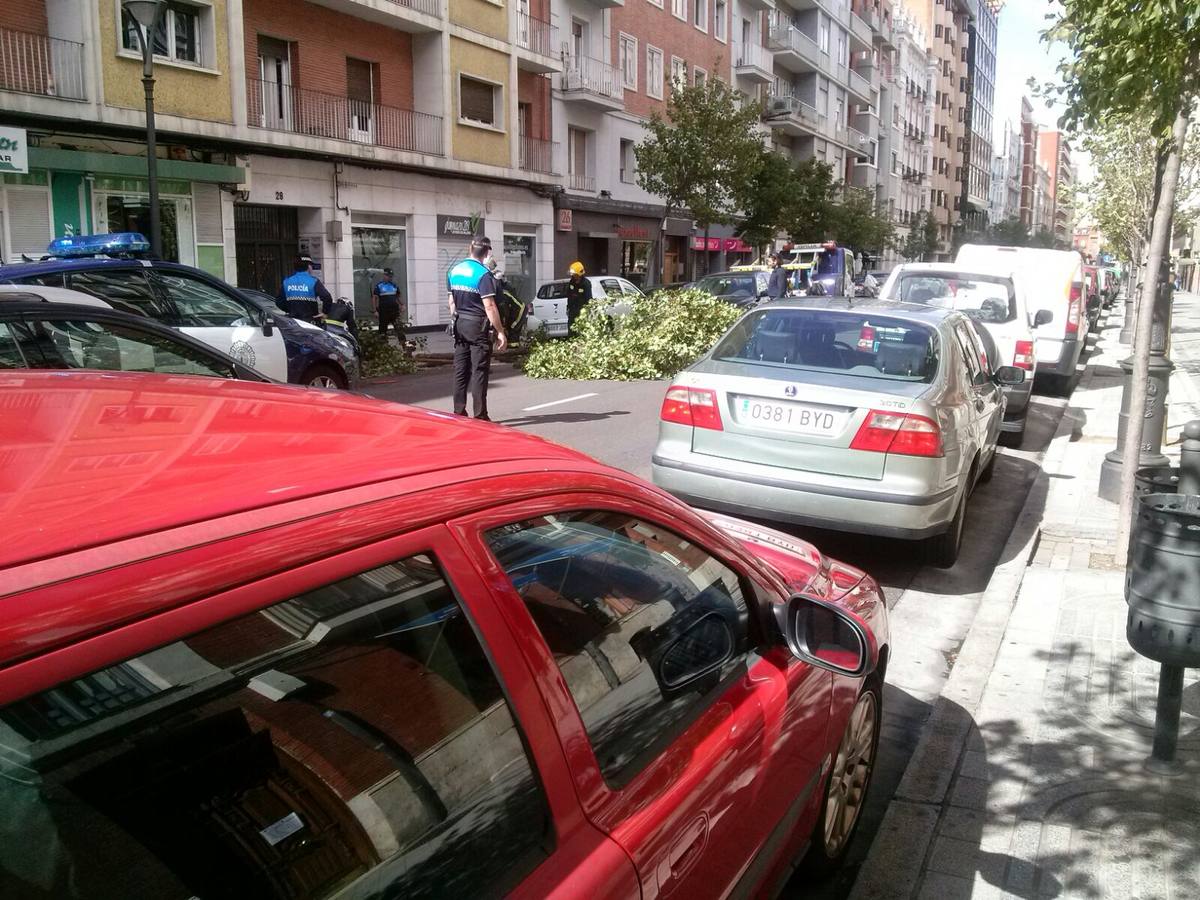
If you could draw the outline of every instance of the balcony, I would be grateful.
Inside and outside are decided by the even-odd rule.
[[[767,11],[769,12],[775,10],[775,4],[774,0],[741,0],[741,9],[745,12]]]
[[[441,0],[313,0],[313,2],[349,16],[397,30],[415,33],[426,33],[439,30],[443,27]]]
[[[618,8],[624,6],[624,0],[588,0],[594,6],[601,9]]]
[[[828,54],[822,53],[816,41],[803,32],[796,29],[786,22],[780,21],[772,24],[768,34],[768,48],[775,51],[774,62],[786,70],[796,73],[820,71],[828,66]]]
[[[851,151],[858,155],[860,159],[870,159],[871,155],[871,139],[868,135],[857,129],[852,126],[849,126],[845,129],[847,141],[846,142]]]
[[[519,11],[516,15],[516,30],[514,42],[518,67],[523,70],[540,74],[563,71],[562,59],[556,54],[554,49],[557,43],[557,29],[548,22]]]
[[[84,44],[26,32],[0,28],[0,90],[73,100],[86,100],[85,79]]]
[[[254,127],[346,142],[433,155],[444,155],[442,136],[443,122],[441,117],[318,91],[302,90],[286,84],[247,78],[248,100],[248,122]]]
[[[792,136],[812,136],[820,133],[824,118],[815,108],[793,96],[786,94],[772,94],[768,99],[764,120],[772,127]]]
[[[556,153],[557,144],[552,141],[529,137],[522,135],[519,139],[519,168],[524,171],[535,172],[545,174],[555,174],[554,161]]]
[[[568,187],[570,190],[593,193],[595,192],[595,176],[576,173],[569,173],[568,178]]]
[[[738,44],[735,49],[735,75],[754,82],[770,84],[775,80],[772,70],[772,54],[763,47],[755,44]]]
[[[596,59],[585,57],[566,57],[565,68],[560,77],[560,90],[563,101],[572,101],[604,110],[620,110],[624,108],[623,86],[620,73],[616,68]]]
[[[852,52],[872,49],[873,41],[873,30],[868,22],[856,13],[850,12],[850,28],[851,48]]]
[[[852,69],[846,70],[848,76],[847,85],[850,93],[866,105],[873,104],[871,83],[865,78]]]

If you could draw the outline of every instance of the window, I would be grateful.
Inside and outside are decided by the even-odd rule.
[[[672,4],[672,14],[682,20],[686,21],[687,17],[687,0],[671,0]]]
[[[981,275],[964,276],[960,273],[914,272],[904,274],[898,279],[888,299],[951,308],[964,312],[969,317],[984,324],[1003,324],[1018,319],[1015,293],[1010,281],[1000,277]]]
[[[693,23],[695,27],[703,31],[708,31],[708,0],[693,0]]]
[[[577,19],[572,19],[571,54],[573,60],[579,60],[587,56],[587,28],[585,23]]]
[[[646,73],[646,92],[648,96],[658,99],[663,99],[663,51],[655,47],[647,46]]]
[[[688,81],[688,71],[686,61],[677,57],[672,57],[672,73],[671,71],[672,87],[679,88],[686,86]]]
[[[459,121],[469,124],[481,125],[501,130],[499,112],[501,91],[500,86],[461,74],[459,80]]]
[[[638,66],[638,43],[636,38],[622,33],[619,37],[619,63],[622,75],[623,87],[630,90],[637,90]]]
[[[848,40],[846,32],[838,28],[837,47],[837,54],[836,60],[839,66],[849,66]]]
[[[699,67],[695,67],[693,74],[693,82],[697,87],[701,87],[706,84],[707,74],[705,70]]]
[[[72,896],[83,878],[131,900],[164,897],[478,896],[505,893],[547,856],[553,837],[544,798],[496,675],[464,610],[431,557],[418,555],[354,575],[107,666],[0,709],[0,736],[22,777],[4,780],[10,836],[0,843],[0,882],[33,886],[46,896]]]
[[[824,53],[828,54],[830,49],[830,21],[823,13],[819,13],[818,24],[818,37],[820,50]]]
[[[624,784],[665,748],[673,730],[709,706],[724,680],[744,667],[749,645],[749,614],[738,576],[695,544],[651,523],[617,512],[583,511],[542,516],[488,532],[489,545],[520,595],[555,658],[580,713],[602,772],[610,783]]]
[[[128,313],[168,322],[172,317],[166,305],[150,286],[143,267],[133,269],[108,269],[101,271],[71,272],[69,288],[91,294],[107,302],[115,308]]]
[[[172,2],[168,4],[160,18],[153,37],[154,54],[156,58],[195,65],[210,65],[208,44],[205,40],[207,29],[211,27],[212,12],[210,8]],[[129,14],[121,10],[122,49],[141,55],[142,51],[138,35],[139,26]]]
[[[977,386],[981,386],[989,380],[987,373],[989,367],[986,353],[973,329],[960,323],[953,329],[959,344],[970,381]]]
[[[150,278],[170,299],[178,316],[178,321],[171,323],[184,327],[235,327],[260,324],[261,316],[246,304],[216,287],[190,275],[164,270],[154,270]]]
[[[634,141],[627,139],[621,139],[619,152],[620,178],[621,183],[632,184],[636,182],[636,160],[634,152]]]
[[[723,42],[727,40],[726,27],[728,11],[726,0],[715,0],[714,7],[713,34],[715,38]]]
[[[111,321],[78,319],[48,319],[0,326],[0,368],[63,369],[93,369],[111,371],[148,372],[233,378],[236,374],[233,366],[213,354],[206,353],[172,338]],[[8,338],[16,343],[5,347],[5,329],[11,329]]]
[[[568,127],[568,175],[580,179],[585,179],[588,175],[588,132],[582,129]]]
[[[938,370],[938,342],[933,330],[911,322],[840,310],[780,310],[760,309],[741,319],[712,352],[715,360],[762,366],[836,372],[842,377],[930,383]]]

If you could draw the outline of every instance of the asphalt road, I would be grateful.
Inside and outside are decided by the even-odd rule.
[[[924,567],[911,543],[787,525],[774,525],[814,543],[822,552],[865,569],[882,584],[891,611],[895,646],[884,697],[884,721],[873,787],[843,874],[819,887],[793,878],[783,895],[842,899],[848,892],[921,733],[921,729],[945,681],[993,571],[1068,401],[1045,393],[1036,383],[1026,434],[1020,449],[1003,448],[991,482],[978,486],[969,506],[960,561],[949,571]],[[607,464],[649,478],[651,452],[656,442],[659,408],[668,382],[544,381],[529,379],[508,363],[494,364],[488,408],[493,421],[525,430],[578,449]],[[363,388],[371,396],[450,411],[453,373],[447,366]]]

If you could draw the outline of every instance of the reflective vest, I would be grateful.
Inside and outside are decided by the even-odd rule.
[[[283,281],[283,292],[288,304],[288,313],[294,317],[309,319],[313,318],[319,314],[320,308],[319,300],[316,288],[318,281],[316,277],[304,271],[300,271],[293,274]]]
[[[472,258],[467,258],[458,263],[450,270],[448,278],[448,289],[454,299],[456,312],[463,314],[484,315],[484,309],[480,292],[480,283],[486,275],[490,277],[490,272],[483,263]]]

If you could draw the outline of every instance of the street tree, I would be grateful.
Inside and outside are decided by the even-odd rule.
[[[762,141],[756,129],[761,117],[761,104],[746,102],[742,94],[721,80],[712,77],[699,84],[671,86],[664,114],[654,113],[646,126],[648,136],[635,147],[638,186],[665,201],[655,265],[661,278],[662,271],[661,237],[668,216],[686,209],[705,232],[711,224],[732,222],[742,199],[747,195],[762,159]]]
[[[832,221],[829,236],[840,244],[861,251],[867,250],[880,253],[895,246],[896,236],[893,224],[869,191],[851,187],[845,189],[843,198],[831,210]]]
[[[834,210],[839,192],[839,182],[835,179],[832,166],[815,158],[809,158],[796,165],[790,190],[790,200],[785,218],[784,229],[796,243],[812,243],[827,240],[835,222]]]
[[[987,233],[986,242],[999,246],[1021,247],[1029,246],[1031,237],[1028,227],[1018,218],[1013,217],[992,225]]]
[[[796,176],[792,162],[780,153],[762,148],[756,175],[750,182],[741,203],[742,217],[738,231],[743,240],[760,250],[774,241],[779,232],[786,229],[791,219],[791,208],[795,200],[793,192]]]
[[[1135,477],[1143,438],[1153,314],[1160,273],[1164,268],[1182,156],[1200,82],[1200,7],[1192,0],[1145,0],[1136,4],[1121,0],[1060,0],[1052,26],[1043,35],[1046,40],[1062,41],[1070,52],[1058,68],[1059,84],[1047,86],[1044,93],[1065,105],[1063,124],[1072,130],[1099,130],[1110,117],[1141,117],[1158,146],[1157,186],[1147,258],[1147,273],[1138,307],[1127,421],[1140,424],[1127,428],[1122,449],[1121,505],[1116,552],[1123,559],[1128,545]]]
[[[938,227],[937,222],[929,211],[921,210],[914,215],[910,222],[909,231],[899,248],[899,253],[910,261],[925,261],[937,252],[939,242]]]

